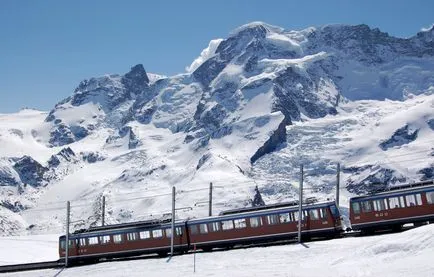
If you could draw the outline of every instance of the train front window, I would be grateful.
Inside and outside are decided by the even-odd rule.
[[[360,204],[357,202],[353,202],[352,205],[352,207],[354,214],[358,214],[356,215],[360,214]]]
[[[331,205],[333,206],[330,206],[330,210],[333,216],[336,217],[338,216],[338,211],[335,205]]]
[[[60,243],[60,248],[63,250],[65,250],[65,247],[66,245],[64,240],[61,240]]]
[[[426,194],[427,202],[430,204],[434,204],[434,191],[430,191],[432,192],[427,192]]]

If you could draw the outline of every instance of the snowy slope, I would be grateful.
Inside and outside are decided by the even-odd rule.
[[[365,25],[332,25],[298,31],[292,31],[256,21],[237,28],[227,38],[214,40],[187,69],[186,73],[168,77],[147,73],[142,65],[133,66],[126,74],[111,74],[82,81],[71,96],[62,100],[48,113],[29,110],[0,116],[0,234],[44,233],[49,230],[63,233],[65,218],[65,201],[72,201],[73,229],[100,223],[102,195],[107,199],[107,222],[112,223],[167,216],[170,205],[170,187],[177,186],[177,207],[185,207],[176,214],[181,218],[205,215],[208,209],[202,204],[208,197],[207,187],[211,181],[215,186],[214,213],[228,208],[250,205],[254,187],[258,185],[266,202],[287,201],[297,196],[299,165],[304,164],[306,171],[306,195],[323,199],[334,197],[336,162],[342,163],[343,205],[350,196],[390,185],[434,178],[434,165],[432,143],[434,139],[434,60],[432,28],[407,39],[396,38]]]
[[[434,224],[401,233],[369,237],[351,238],[267,247],[258,247],[235,250],[196,254],[196,273],[193,272],[193,254],[176,256],[169,261],[163,258],[143,259],[119,262],[109,262],[67,269],[62,271],[60,276],[159,276],[310,276],[317,276],[320,271],[322,276],[332,276],[336,277],[351,276],[378,276],[393,277],[432,276],[434,272],[434,266],[431,261],[434,254]],[[34,260],[29,252],[25,257],[20,250],[26,249],[24,239],[11,238],[7,240],[0,239],[1,250],[11,244],[17,247],[15,251],[0,251],[0,259],[5,264],[18,260],[22,262]],[[51,260],[55,259],[52,249],[55,245],[48,238],[45,245],[37,238],[41,253],[33,254],[39,256],[41,261],[45,257]],[[44,270],[4,274],[4,276],[53,276],[60,271],[56,270]]]

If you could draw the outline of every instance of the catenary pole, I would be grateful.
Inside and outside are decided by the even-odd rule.
[[[65,244],[65,267],[68,267],[69,242],[69,233],[70,215],[70,201],[67,201],[67,205],[66,226]]]
[[[298,228],[298,242],[301,243],[301,236],[302,218],[302,211],[303,193],[303,165],[301,165],[300,168],[300,176],[299,195],[299,209]]]
[[[339,210],[340,189],[340,163],[338,163],[337,166],[337,178],[336,183],[337,181],[336,192],[336,205]]]
[[[102,199],[102,226],[106,225],[105,224],[105,196],[103,196]]]
[[[174,252],[174,245],[175,227],[175,190],[176,190],[174,185],[172,188],[172,213],[171,230],[171,256],[173,256]]]
[[[209,216],[212,216],[212,197],[213,193],[212,195],[213,186],[212,182],[210,182],[209,193]]]

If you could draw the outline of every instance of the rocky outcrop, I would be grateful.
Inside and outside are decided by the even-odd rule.
[[[419,129],[411,130],[411,128],[407,125],[405,125],[405,126],[395,131],[393,135],[388,139],[382,142],[379,146],[383,151],[387,151],[389,148],[398,147],[409,143],[415,140],[416,140],[418,133]]]
[[[45,178],[45,175],[49,168],[44,167],[38,162],[29,156],[24,156],[15,163],[13,167],[19,175],[22,183],[30,185],[34,187],[38,187],[46,185],[47,181]]]
[[[281,144],[286,142],[286,127],[287,123],[284,119],[279,125],[278,127],[264,144],[264,145],[259,148],[256,152],[250,159],[250,160],[252,164],[257,160],[264,155],[269,153],[275,150]]]

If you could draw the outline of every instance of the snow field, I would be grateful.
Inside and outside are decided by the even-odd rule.
[[[139,259],[130,261],[118,261],[71,268],[62,271],[58,276],[66,277],[85,276],[105,277],[120,276],[261,276],[311,277],[313,276],[354,277],[382,276],[389,277],[434,276],[434,225],[428,225],[400,233],[365,237],[356,237],[278,246],[258,247],[196,254],[196,273],[193,272],[194,254],[173,257],[170,261],[164,258]],[[23,239],[5,238],[0,240],[0,260],[20,261],[22,262],[35,261],[27,251],[24,256],[22,249],[28,249],[23,245],[33,243]],[[55,276],[60,270],[42,270],[4,274],[4,276]],[[51,246],[38,242],[38,257],[52,257]],[[11,243],[16,247],[7,251],[5,246]],[[53,243],[49,238],[49,244]]]

